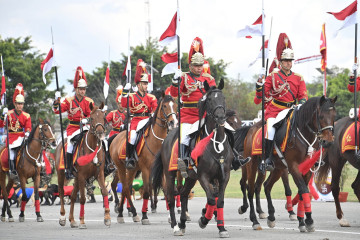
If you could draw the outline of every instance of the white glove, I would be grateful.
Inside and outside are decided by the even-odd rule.
[[[262,78],[264,78],[266,71],[264,67],[263,66],[260,70],[259,75],[259,79]]]
[[[82,125],[86,125],[88,122],[89,121],[85,118],[81,120]]]
[[[124,90],[125,90],[129,91],[131,88],[131,84],[130,83],[126,83],[126,86],[125,84]]]
[[[356,62],[352,67],[352,71],[354,71],[358,69],[358,64]]]
[[[25,138],[28,138],[30,133],[29,132],[25,132]]]
[[[108,110],[108,109],[107,105],[105,105],[102,110],[104,112]]]
[[[5,107],[3,110],[3,115],[6,115],[8,111],[8,108]]]
[[[173,79],[179,79],[177,78],[181,77],[182,73],[180,69],[176,69]]]
[[[56,99],[61,98],[61,93],[58,91],[56,91],[55,94],[55,99],[58,100]]]

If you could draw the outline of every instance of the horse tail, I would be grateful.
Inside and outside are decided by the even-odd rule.
[[[244,141],[249,130],[250,130],[251,126],[245,126],[235,130],[234,136],[235,142],[235,149],[239,152],[245,151],[244,150]]]
[[[154,192],[154,194],[158,194],[162,185],[163,173],[163,165],[161,155],[161,151],[160,151],[156,154],[155,159],[155,160],[153,164],[151,175]]]
[[[329,160],[329,154],[326,154],[325,158],[323,159],[324,165],[320,167],[319,172],[318,170],[317,181],[320,182],[325,182],[327,178],[330,167]]]

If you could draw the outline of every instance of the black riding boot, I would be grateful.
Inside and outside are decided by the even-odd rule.
[[[189,163],[189,154],[190,156],[189,146],[187,146],[184,144],[180,144],[180,151],[182,158],[179,157],[178,160],[178,169],[180,172],[183,178],[187,178],[188,176],[187,172],[187,168]]]
[[[69,180],[74,178],[74,175],[72,174],[73,166],[73,154],[69,153],[66,153],[66,166],[65,175],[66,179],[68,179]]]
[[[235,148],[233,148],[234,158],[232,162],[232,167],[235,171],[239,169],[241,167],[248,163],[251,159],[251,157],[250,156],[245,159],[237,152]]]
[[[115,169],[114,164],[113,164],[110,156],[110,152],[108,151],[106,151],[105,156],[105,166],[104,173],[105,177],[110,175]]]
[[[273,140],[265,139],[265,163],[260,163],[259,169],[265,176],[265,172],[266,170],[271,171],[274,169],[274,165],[270,157],[271,152],[273,148]]]
[[[12,180],[17,181],[18,181],[18,176],[15,165],[15,160],[13,160],[9,158],[9,175]]]
[[[128,169],[134,169],[136,164],[135,159],[134,153],[135,149],[135,146],[129,143],[128,146],[128,152],[129,150],[128,158],[126,158],[125,163],[125,167]]]

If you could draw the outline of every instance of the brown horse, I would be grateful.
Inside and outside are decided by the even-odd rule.
[[[121,200],[119,208],[118,218],[117,219],[119,223],[124,223],[123,212],[123,206],[125,197],[129,201],[134,222],[140,221],[139,217],[133,204],[131,198],[131,185],[137,172],[140,170],[142,173],[142,177],[144,185],[143,199],[142,216],[141,222],[145,225],[150,224],[147,215],[148,202],[151,192],[150,174],[155,155],[160,149],[165,138],[170,130],[177,126],[177,122],[176,115],[177,105],[173,98],[169,95],[163,95],[159,102],[159,104],[153,116],[149,119],[148,134],[144,135],[145,142],[142,150],[138,157],[138,161],[135,169],[127,170],[125,167],[125,158],[119,159],[121,148],[126,140],[126,132],[124,131],[119,133],[112,142],[109,149],[111,158],[115,163],[118,171],[123,188],[121,195]]]
[[[334,198],[336,209],[336,214],[339,221],[340,226],[345,227],[349,227],[350,223],[345,219],[340,205],[339,198],[339,194],[340,190],[339,185],[341,174],[344,165],[347,161],[354,167],[359,170],[360,168],[360,162],[356,160],[355,150],[348,150],[342,153],[342,140],[346,130],[353,122],[354,124],[354,120],[348,117],[344,117],[339,120],[335,123],[335,129],[334,134],[335,138],[334,142],[334,146],[328,149],[328,153],[324,159],[325,165],[320,168],[318,178],[320,182],[328,176],[329,169],[331,169],[332,176],[331,187],[332,193]],[[354,192],[360,202],[360,171],[359,171],[355,180],[351,185],[354,190]]]
[[[226,120],[233,129],[237,129],[240,128],[242,123],[241,120],[238,115],[236,111],[235,110],[227,109],[226,110]]]
[[[27,140],[24,141],[17,155],[18,161],[16,166],[22,190],[22,199],[19,219],[20,223],[25,221],[25,217],[24,212],[27,201],[30,196],[27,196],[25,191],[27,179],[32,177],[34,184],[35,206],[35,210],[38,222],[43,222],[43,219],[40,213],[39,189],[40,181],[40,175],[42,164],[42,153],[46,148],[51,147],[56,148],[56,141],[50,125],[49,123],[39,118],[39,123],[31,132]],[[1,217],[1,221],[5,221],[5,211],[7,211],[9,222],[14,222],[7,199],[8,194],[14,182],[9,177],[7,186],[5,183],[7,172],[3,170],[3,165],[0,168],[0,184],[4,198],[4,202]],[[0,149],[0,153],[4,150],[5,146]]]
[[[298,167],[300,163],[304,162],[307,156],[307,152],[310,142],[316,150],[321,147],[329,147],[334,140],[333,133],[334,118],[336,113],[334,105],[336,101],[336,97],[332,99],[323,97],[315,97],[310,99],[304,104],[300,108],[296,108],[290,121],[291,125],[289,130],[287,130],[286,120],[277,131],[274,139],[275,145],[280,146],[287,131],[289,131],[286,147],[283,153],[283,160],[278,156],[275,157],[275,168],[266,181],[264,185],[268,206],[268,226],[272,228],[275,226],[275,210],[272,203],[271,196],[271,190],[274,184],[280,177],[284,175],[284,171],[288,171],[293,177],[294,181],[298,188],[298,192],[301,197],[301,204],[298,208],[299,229],[301,232],[308,231],[314,231],[314,227],[313,220],[311,216],[311,206],[308,187],[307,187],[311,174],[309,173],[304,176],[301,174]],[[253,229],[261,229],[259,222],[257,221],[252,200],[255,184],[255,175],[253,173],[258,165],[259,161],[253,161],[246,166],[247,170],[249,198],[250,206],[250,219],[253,223]],[[246,157],[251,155],[252,142],[250,138],[245,140],[244,147],[245,150],[244,155]],[[248,132],[248,136],[252,135],[256,127]],[[306,218],[304,222],[304,212],[305,211]],[[286,195],[290,194],[286,191]]]
[[[73,228],[79,227],[85,230],[86,226],[84,219],[84,208],[86,200],[85,193],[85,183],[96,179],[98,181],[104,201],[105,214],[104,215],[104,223],[106,226],[110,226],[111,222],[108,198],[108,193],[105,186],[104,172],[105,158],[105,153],[103,145],[103,141],[105,137],[105,117],[102,109],[104,106],[104,102],[98,107],[90,102],[90,107],[91,111],[89,120],[90,127],[89,131],[85,132],[83,137],[78,147],[78,156],[80,157],[74,165],[77,171],[75,174],[74,188],[71,195],[71,204],[69,217],[70,225]],[[60,202],[61,204],[59,224],[64,227],[66,223],[64,203],[64,189],[65,173],[64,169],[60,169],[60,157],[62,154],[62,144],[59,144],[56,150],[56,166],[58,178],[58,185]],[[75,201],[79,190],[80,190],[80,225],[77,224],[73,215]],[[84,161],[80,161],[83,159],[87,159]]]

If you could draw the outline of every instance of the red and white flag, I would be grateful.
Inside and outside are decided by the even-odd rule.
[[[327,59],[327,52],[326,47],[327,49],[326,43],[325,26],[325,24],[322,25],[322,30],[320,40],[320,54],[322,55],[321,64],[321,70],[323,73],[326,69]]]
[[[4,105],[5,103],[5,95],[6,89],[5,78],[4,74],[3,61],[2,56],[1,54],[1,58],[2,74],[1,89],[1,104]]]
[[[109,74],[109,66],[108,64],[106,71],[106,75],[104,81],[104,89],[103,87],[104,95],[105,99],[107,99],[109,88],[110,83]]]
[[[129,80],[131,77],[131,58],[129,55],[127,62],[127,63],[123,72],[122,76],[128,76],[128,70],[127,72],[128,68],[130,71],[130,75]]]
[[[251,25],[246,25],[244,29],[239,30],[237,33],[237,37],[241,37],[252,38],[252,36],[262,36],[263,34],[263,15],[259,15],[261,16]]]
[[[337,35],[338,31],[339,31],[349,26],[353,25],[358,22],[357,17],[357,0],[356,0],[340,12],[329,12],[327,13],[331,14],[337,19],[343,22],[343,25],[336,31],[335,36]]]
[[[170,24],[166,30],[161,36],[159,40],[159,44],[163,46],[169,45],[171,43],[177,40],[177,36],[179,36],[180,28],[180,23],[179,8],[172,19]]]
[[[249,67],[251,67],[257,60],[262,58],[262,51],[263,47],[262,46],[258,55],[254,61],[249,64]],[[268,58],[269,48],[268,49],[268,44],[269,40],[266,40],[264,44],[265,46],[265,59]]]
[[[162,61],[168,64],[163,68],[161,76],[162,77],[169,74],[176,73],[176,72],[178,68],[178,53],[176,52],[174,53],[166,53],[161,56]]]
[[[46,84],[46,81],[45,74],[49,72],[53,66],[54,56],[54,52],[53,47],[52,47],[49,52],[46,58],[41,64],[41,68],[43,72],[43,75],[42,73],[44,83]]]

